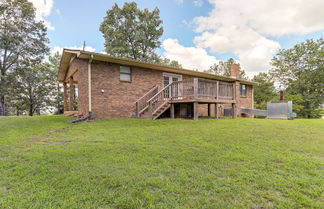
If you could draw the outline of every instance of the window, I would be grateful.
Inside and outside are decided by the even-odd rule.
[[[240,96],[242,97],[246,97],[247,87],[245,84],[240,84]]]
[[[120,80],[122,81],[126,81],[131,82],[131,68],[127,66],[120,66]]]

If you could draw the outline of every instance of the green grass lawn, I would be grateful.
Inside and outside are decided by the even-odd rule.
[[[0,117],[0,208],[324,208],[324,120],[300,120],[230,119],[192,121],[188,120],[159,120],[155,121],[132,119],[109,119],[87,123],[71,124],[71,119],[63,116],[49,116],[45,117]]]

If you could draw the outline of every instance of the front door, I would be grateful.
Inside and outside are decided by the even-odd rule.
[[[181,75],[165,73],[163,75],[163,81],[164,87],[168,85],[173,82],[180,81],[181,79]],[[171,98],[172,96],[177,97],[179,96],[179,85],[174,85],[174,86],[171,90],[171,87],[165,90],[164,93],[164,98],[172,99]],[[172,94],[170,94],[170,93],[172,89]]]

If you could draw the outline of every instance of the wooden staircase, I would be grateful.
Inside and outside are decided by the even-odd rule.
[[[141,113],[139,118],[148,119],[156,120],[157,119],[166,111],[170,108],[170,105],[168,101],[160,101],[156,103],[157,108],[152,112],[152,114],[150,113],[149,108],[147,108]]]
[[[171,84],[167,85],[163,89],[159,90],[159,87],[155,87],[149,91],[143,96],[138,100],[136,102],[136,109],[135,114],[137,118],[142,118],[155,120],[159,118],[164,112],[168,110],[171,106],[169,102],[170,98],[166,97],[167,94],[166,93],[169,89],[171,85]]]
[[[165,102],[161,105],[152,113],[153,119],[154,120],[159,118],[165,111],[169,109],[171,105],[170,104],[167,100],[166,102]]]

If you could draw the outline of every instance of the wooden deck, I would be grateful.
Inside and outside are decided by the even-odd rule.
[[[153,119],[158,117],[153,113],[162,113],[159,109],[161,106],[161,104],[190,103],[194,103],[194,118],[197,119],[198,117],[197,109],[199,104],[232,104],[234,109],[236,103],[235,98],[235,83],[226,82],[204,79],[198,78],[194,78],[181,81],[176,81],[171,83],[160,90],[156,86],[136,102],[136,116],[140,118],[140,115],[146,111],[148,111],[148,118]],[[233,110],[233,118],[235,114]],[[171,110],[173,106],[171,105]]]

